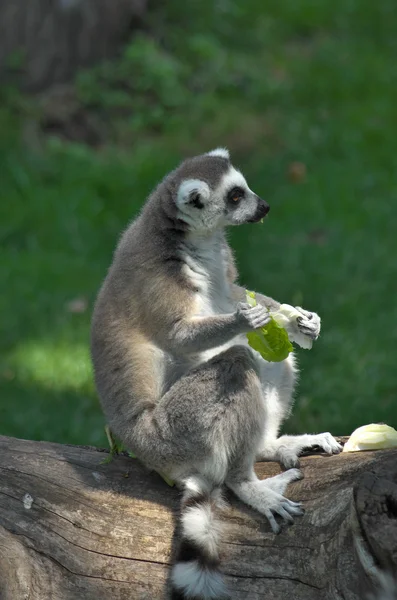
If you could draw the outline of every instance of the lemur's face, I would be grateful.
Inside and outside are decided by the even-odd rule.
[[[266,216],[269,210],[269,205],[255,194],[249,187],[243,175],[231,165],[227,150],[218,149],[208,154],[191,159],[182,164],[178,172],[180,182],[177,188],[176,202],[179,218],[187,224],[189,229],[200,232],[211,231],[230,225],[238,225],[248,223],[256,223]]]

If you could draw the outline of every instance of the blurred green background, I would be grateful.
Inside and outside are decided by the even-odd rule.
[[[141,206],[152,186],[185,156],[228,145],[235,164],[242,169],[251,187],[271,204],[271,216],[263,225],[245,226],[230,232],[243,284],[283,301],[317,311],[323,318],[323,334],[311,352],[297,350],[302,374],[294,411],[285,428],[289,432],[331,431],[335,434],[348,434],[357,426],[378,420],[397,427],[397,370],[395,364],[397,341],[397,176],[397,13],[394,0],[318,0],[221,2],[172,0],[150,6],[143,25],[125,42],[116,57],[80,71],[59,94],[21,93],[13,82],[1,85],[0,158],[1,169],[0,236],[1,244],[0,433],[25,438],[105,446],[104,423],[93,386],[88,347],[90,316],[95,295],[108,267],[118,236]],[[8,72],[23,70],[23,57],[12,56]]]

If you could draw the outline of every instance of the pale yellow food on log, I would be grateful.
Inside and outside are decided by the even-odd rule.
[[[397,431],[392,427],[385,424],[369,424],[358,428],[354,431],[345,445],[344,444],[343,452],[354,452],[366,450],[370,450],[383,449],[397,447]]]

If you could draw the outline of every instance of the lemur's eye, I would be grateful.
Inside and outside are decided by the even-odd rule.
[[[238,202],[244,197],[245,193],[243,189],[239,187],[236,187],[229,191],[228,196],[228,200],[234,203]]]

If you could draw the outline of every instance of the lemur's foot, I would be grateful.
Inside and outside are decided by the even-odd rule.
[[[276,492],[283,495],[289,483],[299,480],[303,479],[303,474],[300,470],[295,468],[290,469],[273,477],[266,478],[268,479],[261,480],[261,485]]]
[[[290,471],[262,480],[231,482],[227,483],[228,487],[243,501],[255,509],[267,518],[274,533],[279,533],[281,526],[276,517],[281,517],[282,522],[292,523],[295,517],[304,515],[304,510],[299,502],[295,502],[286,498],[283,494],[288,484],[302,478],[301,472],[295,468]]]
[[[303,450],[309,449],[319,448],[328,455],[338,454],[342,451],[343,447],[328,431],[324,433],[305,436],[306,440],[304,448],[298,450],[291,445],[293,447],[285,446],[281,446],[277,451],[277,458],[282,466],[287,469],[298,468],[300,464],[299,455]]]
[[[275,520],[275,515],[279,515],[284,521],[292,523],[295,516],[302,516],[304,513],[301,503],[294,502],[284,497],[283,495],[289,483],[299,480],[303,478],[302,472],[297,469],[291,469],[278,475],[265,479],[260,482],[261,489],[266,490],[266,495],[268,494],[269,507],[264,507],[264,513],[268,520],[272,528],[273,532],[277,534],[281,529],[280,524]]]
[[[287,470],[287,472],[294,469],[299,469],[300,465],[300,461],[298,455],[295,451],[288,450],[284,450],[279,452],[279,456],[278,460],[281,466]]]
[[[311,436],[311,441],[310,448],[318,446],[326,453],[330,455],[334,454],[338,454],[342,451],[343,447],[329,432],[324,432],[326,433],[316,434]]]
[[[278,515],[284,522],[293,523],[295,517],[304,515],[304,510],[302,507],[301,503],[295,502],[289,499],[267,487],[263,491],[264,496],[262,501],[261,512],[266,516],[274,533],[279,533],[281,529],[281,525],[277,522],[275,517]]]

